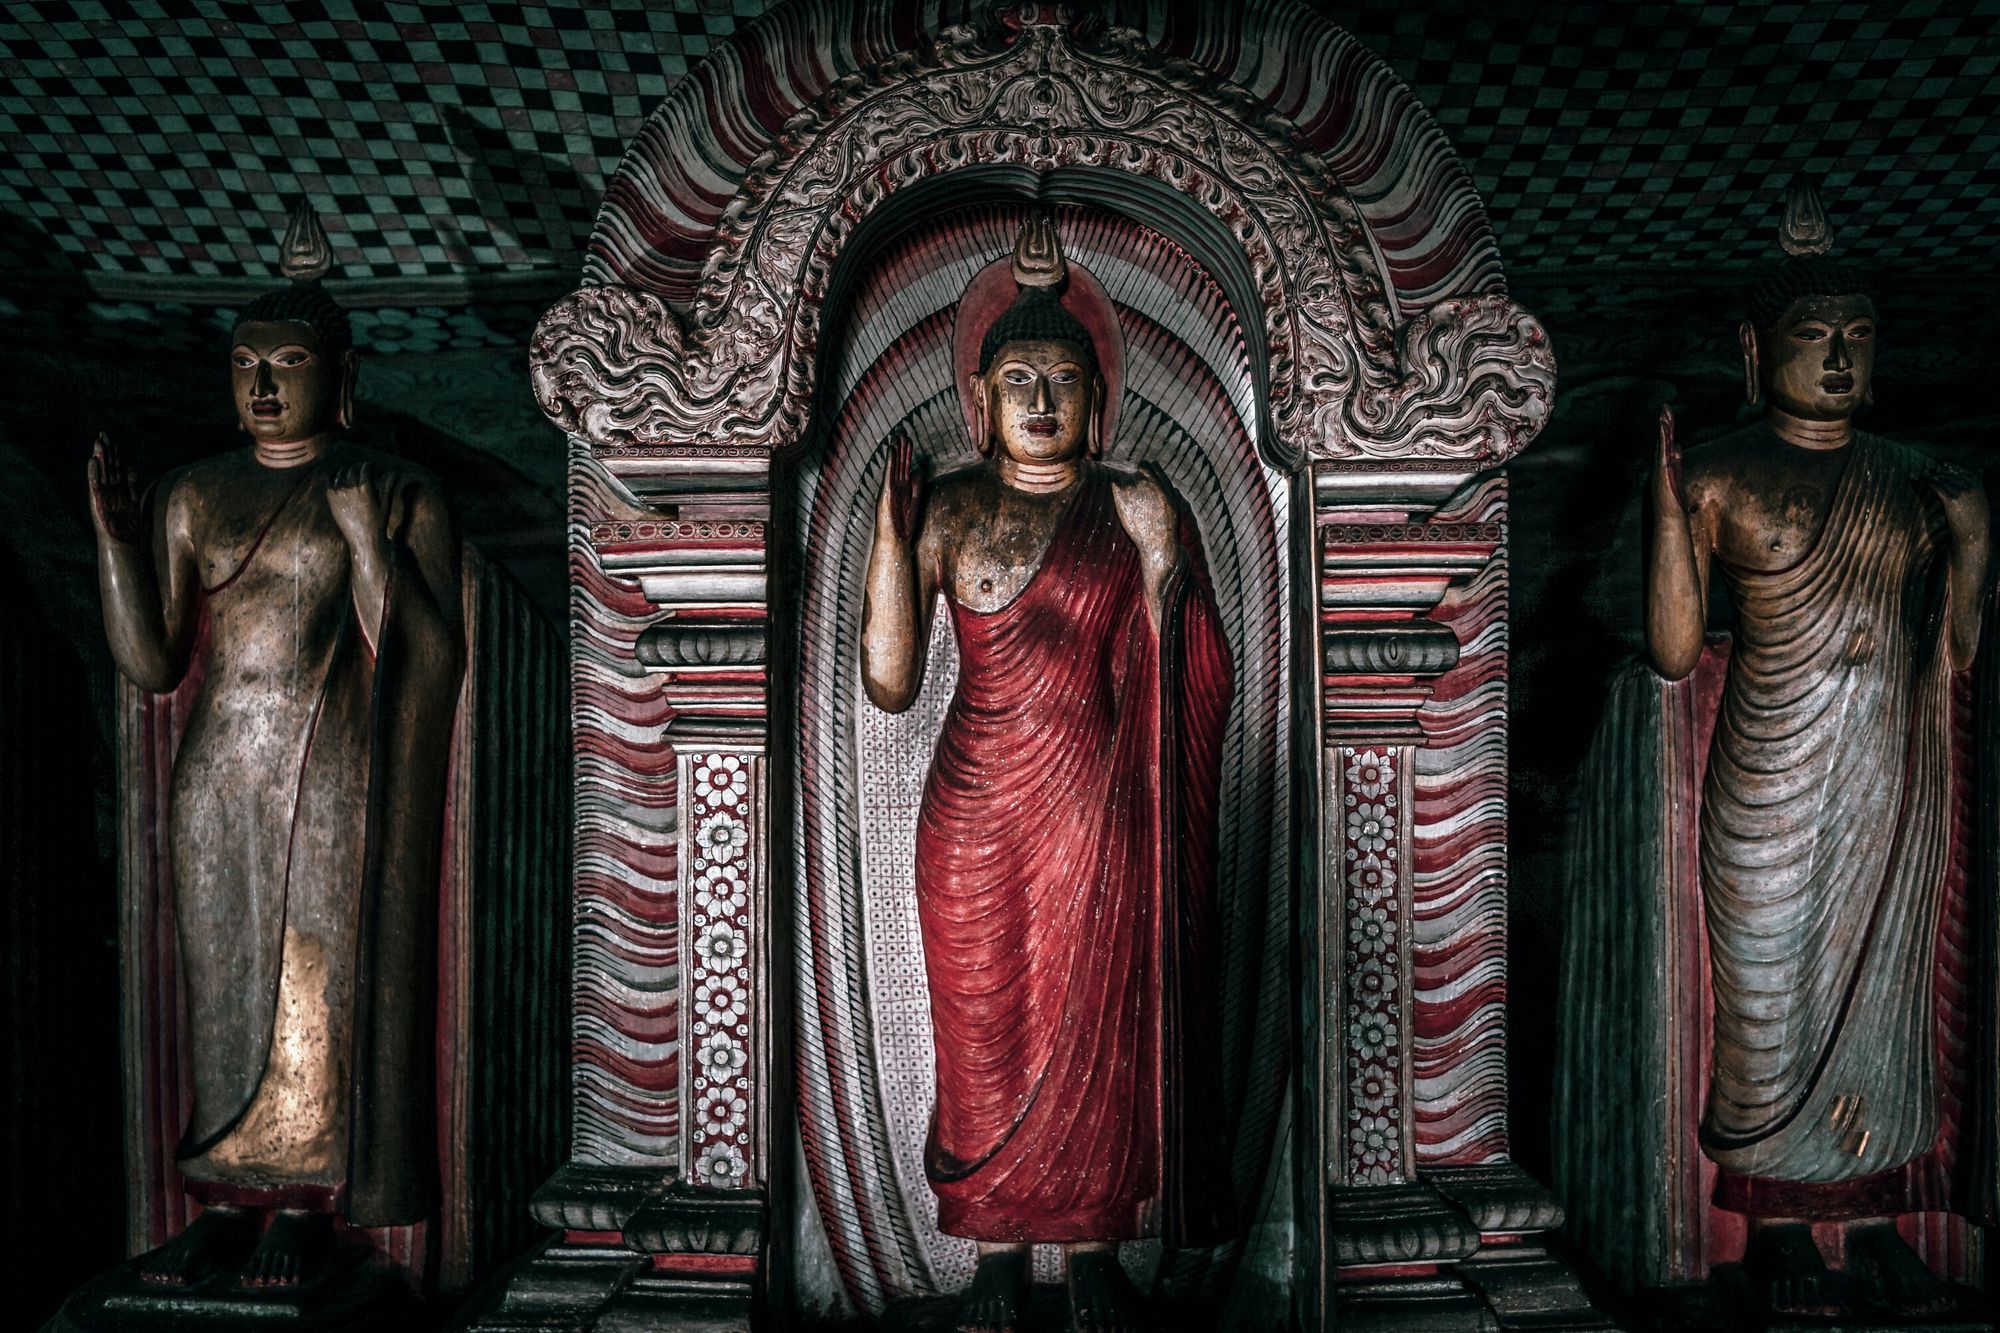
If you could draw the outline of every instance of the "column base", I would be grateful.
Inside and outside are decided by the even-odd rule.
[[[1543,1236],[1561,1224],[1564,1212],[1550,1194],[1512,1162],[1425,1170],[1416,1183],[1336,1189],[1330,1203],[1329,1245],[1335,1264],[1334,1315],[1341,1329],[1403,1333],[1421,1329],[1444,1333],[1501,1333],[1505,1330],[1610,1330],[1619,1327],[1601,1311],[1574,1268]]]
[[[595,1166],[571,1163],[560,1169],[532,1200],[535,1219],[562,1232],[475,1298],[458,1326],[465,1333],[494,1333],[532,1329],[542,1333],[637,1333],[641,1330],[749,1333],[762,1282],[767,1203],[762,1191],[696,1191],[657,1169]]]

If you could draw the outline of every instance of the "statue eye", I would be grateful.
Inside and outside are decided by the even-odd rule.
[[[1827,335],[1827,331],[1817,327],[1803,327],[1795,330],[1793,336],[1802,341],[1816,341],[1823,340]]]
[[[1872,337],[1874,326],[1867,324],[1862,324],[1848,330],[1846,336],[1851,340],[1864,340]]]
[[[1023,368],[1013,367],[1003,372],[1003,379],[1010,384],[1020,385],[1030,383],[1033,378],[1033,373]]]
[[[1066,369],[1053,372],[1050,377],[1052,382],[1060,384],[1071,384],[1078,381],[1080,377],[1077,371]]]

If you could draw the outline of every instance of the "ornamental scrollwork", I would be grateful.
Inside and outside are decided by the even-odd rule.
[[[835,263],[857,226],[899,190],[974,165],[1105,168],[1152,179],[1210,212],[1244,253],[1262,315],[1275,460],[1452,458],[1488,466],[1516,453],[1539,431],[1551,407],[1555,366],[1545,333],[1528,313],[1499,294],[1447,299],[1399,327],[1359,211],[1294,127],[1251,94],[1186,61],[1158,55],[1137,32],[1107,28],[1084,40],[1059,23],[1029,23],[1005,46],[969,27],[946,28],[933,46],[842,79],[791,122],[749,173],[725,213],[687,318],[654,295],[619,285],[583,288],[549,310],[531,347],[535,391],[544,411],[561,429],[609,449],[727,443],[781,451],[801,437],[812,402],[821,310]]]

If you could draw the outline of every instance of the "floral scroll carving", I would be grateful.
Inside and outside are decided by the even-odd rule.
[[[1545,333],[1528,312],[1498,294],[1451,298],[1400,323],[1357,207],[1292,125],[1253,96],[1190,63],[1158,55],[1137,32],[1109,28],[1085,39],[1050,21],[997,41],[969,27],[947,28],[934,46],[843,79],[787,125],[776,147],[757,160],[724,216],[692,307],[684,314],[648,292],[616,285],[583,288],[548,311],[532,342],[533,385],[545,413],[565,431],[607,448],[726,443],[780,452],[801,437],[812,401],[821,309],[836,260],[857,226],[899,190],[975,165],[1109,169],[1151,179],[1208,211],[1241,247],[1261,307],[1276,461],[1439,458],[1488,467],[1520,451],[1540,429],[1552,405],[1555,364]]]

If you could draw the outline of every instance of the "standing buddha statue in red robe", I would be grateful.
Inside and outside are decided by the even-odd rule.
[[[1100,287],[1064,262],[1052,224],[1039,217],[1024,227],[1009,269],[1017,294],[984,328],[967,388],[979,463],[927,484],[905,441],[892,447],[868,570],[863,629],[863,686],[874,705],[895,713],[916,700],[939,592],[956,635],[961,670],[924,790],[916,836],[915,881],[936,1043],[937,1099],[925,1160],[943,1231],[979,1242],[979,1265],[956,1315],[960,1330],[1014,1330],[1025,1311],[1030,1245],[1062,1244],[1073,1325],[1082,1331],[1136,1328],[1143,1304],[1116,1261],[1119,1242],[1158,1234],[1171,1246],[1217,1239],[1229,1222],[1217,1081],[1214,896],[1221,744],[1231,692],[1231,664],[1193,523],[1159,474],[1103,464],[1111,398],[1099,355],[1118,327]],[[961,352],[978,329],[970,291],[959,317]]]

